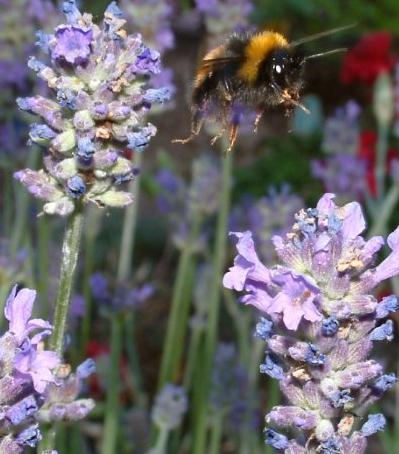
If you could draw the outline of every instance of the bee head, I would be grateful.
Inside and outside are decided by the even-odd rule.
[[[302,85],[303,65],[304,61],[303,58],[291,50],[286,48],[281,48],[272,52],[270,56],[270,61],[268,69],[269,73],[268,76],[271,82],[283,91],[285,90],[297,92]]]

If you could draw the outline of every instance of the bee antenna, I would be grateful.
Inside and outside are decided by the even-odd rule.
[[[347,48],[338,48],[336,49],[335,49],[307,56],[304,57],[302,61],[302,63],[306,62],[308,60],[321,57],[324,56],[333,54],[347,51]]]
[[[314,40],[340,32],[354,27],[357,26],[357,22],[352,24],[332,29],[305,37],[303,38],[292,42],[290,45],[294,47]]]

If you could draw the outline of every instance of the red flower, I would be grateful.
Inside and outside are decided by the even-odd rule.
[[[390,71],[394,65],[394,60],[390,52],[392,40],[392,34],[382,31],[366,35],[360,40],[354,48],[346,53],[340,75],[342,83],[362,82],[368,84],[372,84],[380,73]]]
[[[376,196],[376,181],[374,171],[375,166],[376,154],[377,134],[373,131],[365,130],[360,135],[359,147],[357,155],[366,162],[366,173],[367,183],[370,195]],[[398,157],[398,153],[396,149],[390,148],[387,154],[387,172],[389,172],[392,160]]]

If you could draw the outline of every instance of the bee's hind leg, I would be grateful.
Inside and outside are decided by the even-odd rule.
[[[238,125],[236,124],[232,124],[230,130],[229,145],[225,152],[224,151],[225,156],[229,154],[233,148],[237,139],[238,133]]]
[[[191,132],[189,136],[187,138],[183,139],[174,139],[170,142],[175,143],[185,144],[193,140],[200,132],[204,123],[205,118],[204,117],[201,112],[197,111],[193,112],[193,113],[191,125]]]
[[[218,140],[223,136],[226,131],[226,128],[222,128],[211,140],[210,143],[212,147],[217,141]]]
[[[258,129],[258,126],[262,117],[264,113],[264,109],[263,108],[259,108],[257,111],[254,123],[254,126],[253,133],[256,134]]]

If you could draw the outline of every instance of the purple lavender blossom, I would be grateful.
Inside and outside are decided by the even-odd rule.
[[[203,14],[206,27],[209,34],[216,38],[221,38],[231,33],[232,30],[241,30],[248,27],[248,19],[253,10],[253,5],[251,1],[247,0],[229,0],[225,1],[221,0],[196,0],[197,9]]]
[[[282,264],[271,267],[264,266],[258,258],[250,232],[236,233],[238,255],[224,279],[224,286],[247,292],[242,301],[257,307],[267,316],[268,324],[257,329],[267,344],[266,359],[260,370],[279,380],[281,390],[289,404],[275,407],[265,416],[269,428],[265,431],[266,443],[288,454],[334,452],[364,454],[367,444],[367,438],[383,428],[385,424],[384,415],[370,415],[360,430],[356,430],[354,414],[363,416],[369,407],[397,382],[394,374],[385,374],[382,365],[369,357],[374,343],[390,341],[393,337],[393,322],[382,320],[399,307],[395,296],[387,297],[379,302],[371,293],[381,282],[399,274],[399,227],[389,235],[387,243],[392,252],[379,264],[375,265],[377,255],[384,243],[382,236],[365,240],[361,235],[366,225],[359,203],[353,202],[340,207],[334,203],[333,194],[325,194],[314,209],[301,210],[295,217],[295,222],[290,232],[273,238],[273,243]],[[297,439],[291,439],[279,431],[292,428],[299,434]]]
[[[234,415],[239,407],[243,417],[246,409],[245,403],[246,403],[248,379],[246,371],[242,364],[239,363],[238,356],[235,346],[231,343],[220,343],[217,347],[214,360],[214,364],[212,372],[212,379],[210,399],[212,411],[216,413],[228,413],[230,417]]]
[[[122,0],[120,4],[125,13],[128,24],[131,28],[141,33],[145,42],[152,47],[157,50],[162,54],[167,50],[173,48],[175,43],[174,34],[171,25],[173,10],[172,4],[166,1],[160,0],[136,0],[134,3],[127,0]]]
[[[61,369],[62,373],[62,377],[58,377],[58,382],[47,387],[44,394],[44,402],[38,413],[37,419],[43,423],[47,423],[61,421],[77,421],[83,419],[93,410],[95,403],[93,399],[88,398],[78,398],[79,394],[83,391],[83,381],[96,371],[94,360],[88,359],[79,365],[75,373],[70,373],[70,368],[66,367],[64,371]]]
[[[354,198],[363,200],[367,189],[366,170],[366,162],[355,155],[347,153],[336,153],[323,160],[314,160],[310,163],[313,176],[319,179],[323,182],[325,189],[349,200]]]
[[[192,176],[190,185],[187,185],[181,177],[171,170],[167,169],[161,169],[158,173],[156,178],[159,186],[159,191],[157,200],[158,206],[163,213],[168,213],[168,217],[173,231],[173,242],[179,248],[186,244],[190,229],[194,222],[202,222],[208,217],[213,215],[217,211],[219,204],[220,184],[221,184],[219,167],[219,163],[213,158],[204,154],[193,161],[192,168]],[[198,240],[198,244],[190,244],[190,248],[201,249],[203,246],[205,238],[202,234]]]
[[[357,153],[359,138],[359,127],[358,120],[361,111],[359,105],[354,101],[348,101],[344,106],[337,109],[332,117],[328,118],[325,125],[322,149],[329,154],[342,154],[342,153],[354,155]]]
[[[158,52],[145,46],[140,35],[128,35],[124,29],[125,21],[116,3],[111,3],[105,12],[102,28],[92,23],[92,15],[80,13],[73,0],[64,2],[64,11],[68,23],[57,26],[53,34],[40,33],[39,44],[44,52],[48,54],[49,67],[33,57],[28,61],[29,66],[48,86],[54,95],[50,98],[39,96],[17,99],[20,109],[41,117],[43,123],[32,125],[30,136],[31,141],[46,147],[49,152],[44,159],[44,169],[37,171],[27,169],[18,171],[15,176],[32,194],[45,202],[43,209],[45,213],[66,216],[73,212],[76,206],[90,202],[100,207],[124,207],[132,202],[131,194],[117,189],[121,183],[133,179],[136,173],[131,162],[124,155],[126,148],[139,152],[146,148],[156,132],[156,127],[146,121],[145,117],[150,107],[168,100],[170,92],[160,87],[156,93],[149,91],[149,77],[160,72],[160,56]],[[151,102],[147,101],[151,93]]]
[[[295,213],[301,209],[304,205],[302,198],[295,194],[292,194],[288,185],[283,185],[279,191],[273,187],[269,189],[268,194],[260,199],[253,201],[244,200],[240,205],[235,207],[233,211],[233,215],[236,220],[241,220],[241,222],[236,222],[240,228],[247,229],[253,232],[254,240],[261,259],[266,264],[270,264],[274,262],[276,257],[271,238],[275,235],[284,235],[289,231],[291,221]]]
[[[170,384],[166,384],[156,397],[152,410],[152,419],[158,427],[169,431],[174,429],[180,425],[185,414],[188,408],[188,400],[184,388]]]
[[[137,309],[144,305],[147,300],[153,296],[155,289],[152,284],[145,284],[134,287],[120,282],[114,292],[111,291],[111,283],[103,273],[96,273],[91,276],[90,283],[93,296],[99,303],[101,303],[104,309],[109,310],[117,311],[129,309]]]

